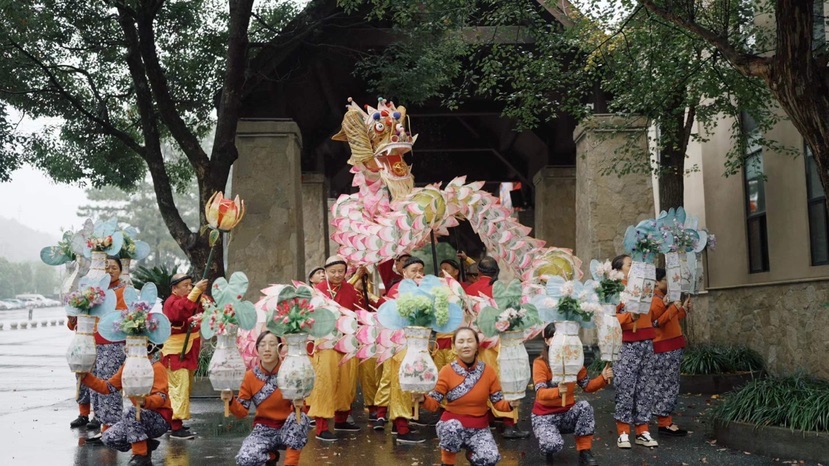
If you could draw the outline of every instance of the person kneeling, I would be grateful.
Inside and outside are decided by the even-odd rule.
[[[235,398],[231,390],[223,390],[221,396],[222,400],[229,401],[231,413],[239,419],[248,416],[251,403],[256,407],[253,431],[243,442],[236,459],[237,465],[244,466],[276,465],[279,458],[278,449],[286,449],[285,465],[295,466],[299,464],[300,452],[307,442],[307,432],[310,420],[303,412],[297,421],[294,405],[302,406],[303,400],[291,401],[283,398],[282,393],[277,386],[277,373],[279,368],[278,339],[274,334],[266,330],[261,333],[256,342],[256,348],[261,361],[260,365],[246,373],[238,394]]]
[[[130,397],[133,406],[124,412],[120,420],[104,432],[101,439],[104,445],[123,452],[132,450],[133,456],[127,465],[134,466],[152,465],[150,451],[155,450],[159,443],[156,438],[160,437],[169,430],[172,417],[172,410],[168,392],[167,369],[159,362],[152,364],[154,376],[152,389],[149,395],[142,397]],[[122,389],[122,375],[124,368],[123,364],[116,374],[108,380],[103,380],[89,373],[83,374],[81,382],[95,392],[106,395],[117,393]],[[148,357],[152,358],[153,354],[161,347],[155,346],[148,350]],[[140,416],[136,415],[136,410],[140,410]]]
[[[576,383],[557,384],[552,383],[552,374],[547,357],[550,345],[555,332],[555,326],[551,323],[546,326],[543,332],[545,348],[533,363],[533,379],[536,393],[536,397],[532,412],[532,423],[534,434],[538,438],[541,451],[545,453],[548,464],[552,464],[554,455],[563,449],[564,443],[562,433],[576,433],[576,447],[579,452],[579,465],[597,466],[598,462],[593,458],[591,450],[595,424],[593,407],[585,400],[575,402],[574,389],[577,383],[585,392],[594,392],[606,386],[613,375],[611,367],[605,367],[601,374],[592,380],[588,378],[587,371],[583,366],[579,372]]]

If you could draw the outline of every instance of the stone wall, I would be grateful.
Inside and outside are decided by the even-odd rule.
[[[612,115],[594,115],[591,119],[578,127],[573,135],[577,146],[576,185],[576,255],[584,261],[583,269],[586,273],[591,259],[609,259],[622,252],[622,242],[627,226],[654,216],[653,190],[650,178],[647,174],[631,174],[619,177],[615,174],[602,175],[617,150],[627,145],[647,158],[648,150],[646,131],[646,119],[639,117],[627,117]]]
[[[543,240],[550,246],[575,249],[576,245],[576,167],[559,167],[547,166],[540,169],[533,178],[535,191],[534,226],[534,237]]]
[[[304,234],[305,258],[304,266],[306,274],[316,267],[323,265],[328,254],[328,240],[329,232],[327,192],[325,178],[322,173],[302,173],[302,199]]]
[[[764,355],[769,371],[774,375],[784,375],[800,370],[829,380],[829,310],[824,306],[829,300],[829,281],[820,281],[740,287],[710,290],[700,298],[688,318],[686,325],[689,340],[693,343],[709,342],[724,344],[745,344]]]
[[[247,216],[234,231],[232,240],[228,246],[228,272],[244,270],[250,282],[247,299],[257,300],[261,289],[272,283],[288,283],[295,279],[302,279],[305,274],[305,261],[301,185],[301,134],[297,125],[290,120],[239,120],[236,146],[240,155],[233,167],[233,190],[246,202]]]

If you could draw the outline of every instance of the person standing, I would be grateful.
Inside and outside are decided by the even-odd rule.
[[[123,408],[122,398],[119,394],[101,393],[92,391],[90,395],[92,409],[98,422],[93,421],[86,425],[88,430],[100,427],[100,432],[89,438],[87,443],[94,444],[100,444],[102,435],[109,427],[120,420]],[[115,375],[126,359],[124,342],[112,342],[106,339],[98,332],[96,327],[95,335],[96,345],[96,359],[93,373],[97,378],[108,379]],[[126,286],[120,279],[122,265],[119,256],[107,255],[105,271],[110,275],[109,289],[115,293],[116,299],[116,310],[123,310],[127,309],[123,296]],[[75,318],[71,318],[74,324],[70,328],[74,327]]]
[[[333,349],[324,349],[315,352],[312,362],[316,373],[315,386],[308,399],[310,407],[308,415],[315,419],[316,438],[321,441],[330,442],[338,440],[329,430],[329,419],[334,418],[334,431],[356,432],[360,430],[359,426],[348,420],[356,394],[358,366],[358,360],[353,358],[340,365],[345,354]],[[324,267],[326,278],[315,287],[319,291],[345,308],[353,311],[357,310],[359,298],[357,291],[345,279],[347,263],[341,256],[335,255],[327,259]]]
[[[199,299],[208,287],[208,279],[202,279],[194,285],[191,277],[184,274],[175,274],[171,281],[171,294],[164,303],[163,312],[171,322],[171,335],[163,347],[161,362],[167,369],[169,388],[173,412],[170,437],[176,439],[192,439],[196,436],[183,425],[183,421],[190,419],[190,397],[194,374],[197,369],[201,342],[197,323],[198,315],[204,312]]]
[[[654,353],[654,373],[655,387],[653,413],[658,419],[658,432],[660,436],[673,436],[677,437],[686,436],[688,432],[673,423],[672,414],[676,405],[679,388],[681,363],[686,342],[679,322],[686,317],[686,310],[690,305],[690,296],[682,303],[678,301],[670,302],[667,298],[668,283],[665,269],[656,268],[656,287],[650,309],[650,314],[656,333],[653,343]]]
[[[399,378],[399,372],[402,362],[406,355],[407,350],[403,349],[382,364],[381,377],[376,396],[377,410],[377,419],[374,424],[374,430],[383,430],[387,419],[391,419],[393,423],[393,434],[397,435],[396,442],[410,444],[422,443],[426,440],[410,429],[410,422],[413,417],[413,405],[411,397],[401,390]],[[403,278],[420,282],[424,275],[424,262],[416,257],[410,255],[401,269]],[[389,290],[387,297],[394,300],[399,296],[398,289],[399,282]]]
[[[634,424],[636,433],[635,444],[649,447],[658,447],[658,443],[649,433],[648,423],[652,414],[654,390],[653,363],[654,363],[653,340],[656,335],[648,312],[636,316],[625,311],[624,304],[617,306],[617,318],[621,325],[623,336],[619,359],[614,366],[614,379],[616,408],[614,415],[618,432],[617,447],[623,449],[631,449],[630,436],[630,424]],[[611,267],[624,273],[626,284],[632,261],[631,256],[621,255],[613,259]]]

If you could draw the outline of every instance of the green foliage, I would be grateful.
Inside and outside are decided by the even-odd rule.
[[[171,293],[171,286],[172,276],[177,272],[165,265],[149,268],[142,265],[131,272],[131,276],[133,285],[136,289],[141,289],[146,283],[150,282],[156,285],[158,292],[158,296],[163,302]]]
[[[208,377],[208,369],[210,361],[215,351],[215,346],[212,342],[212,340],[204,339],[203,338],[199,355],[197,371],[193,374],[197,377]]]
[[[61,282],[59,272],[62,268],[53,267],[39,262],[24,262],[20,263],[10,262],[4,258],[0,258],[0,299],[14,298],[15,295],[32,293],[39,294],[49,297],[54,297],[58,295]]]
[[[739,345],[719,345],[707,344],[705,345],[697,345],[686,348],[681,365],[681,373],[690,375],[723,374],[746,371],[761,371],[765,367],[762,356],[757,352],[745,346]]]
[[[786,377],[770,377],[753,380],[741,389],[726,396],[722,402],[714,407],[711,413],[713,420],[721,422],[744,422],[762,426],[777,426],[789,428],[793,431],[810,431],[829,432],[829,381],[815,378],[802,374]]]
[[[771,107],[771,96],[761,80],[740,75],[710,44],[659,19],[633,1],[582,0],[577,7],[555,19],[535,1],[437,0],[422,2],[390,2],[386,0],[346,0],[340,3],[351,10],[367,4],[372,7],[370,16],[390,21],[403,40],[365,59],[360,68],[374,90],[401,103],[420,103],[435,98],[448,109],[474,98],[492,99],[504,105],[502,115],[515,120],[519,129],[534,128],[564,112],[581,121],[591,114],[585,104],[601,82],[602,90],[614,96],[607,111],[639,114],[661,129],[651,143],[660,150],[659,161],[642,152],[640,141],[632,139],[603,162],[603,174],[689,172],[698,167],[684,167],[688,140],[705,141],[705,131],[730,120],[734,144],[724,168],[726,174],[736,173],[742,165],[748,140],[741,127],[741,110],[750,112],[761,134],[780,120]],[[742,37],[744,42],[759,40],[759,32],[749,26],[743,2],[735,2],[730,11],[718,10],[730,21],[728,37]],[[779,144],[760,138],[759,143],[779,149]],[[696,121],[702,131],[691,131]],[[705,9],[699,15],[712,18]]]

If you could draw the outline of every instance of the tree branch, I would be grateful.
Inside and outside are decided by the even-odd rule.
[[[748,76],[763,76],[768,73],[771,59],[766,57],[745,53],[738,50],[724,37],[700,25],[693,20],[689,20],[663,7],[656,5],[653,0],[641,0],[642,5],[647,9],[658,16],[697,35],[710,44],[718,49],[729,62],[742,73]]]
[[[160,134],[153,106],[153,100],[145,69],[140,57],[138,33],[130,15],[119,7],[120,16],[118,20],[124,33],[127,45],[126,61],[132,78],[136,93],[136,102],[141,119],[141,127],[147,149],[143,156],[152,178],[160,213],[171,234],[183,250],[187,250],[195,240],[195,235],[191,232],[182,218],[174,202],[170,180],[165,168],[160,140]]]
[[[13,41],[8,42],[26,57],[36,66],[41,69],[49,81],[54,87],[54,91],[70,103],[70,105],[91,121],[99,126],[104,133],[114,137],[119,140],[135,152],[143,157],[147,149],[142,146],[129,134],[117,128],[91,111],[87,110],[79,99],[66,90],[51,70],[50,67],[38,59],[19,44]]]
[[[229,0],[230,10],[228,34],[228,43],[225,76],[218,108],[218,120],[214,140],[211,168],[210,185],[215,188],[223,188],[226,183],[231,164],[239,157],[235,144],[235,137],[241,106],[242,89],[244,88],[249,24],[252,11],[253,0]],[[206,199],[211,193],[201,193],[202,198]]]
[[[156,50],[153,23],[157,6],[150,5],[151,11],[137,19],[138,29],[138,45],[152,92],[161,117],[173,137],[178,143],[193,167],[198,179],[203,179],[207,173],[209,164],[209,159],[200,144],[198,137],[190,130],[180,114],[170,93],[168,82],[160,63]]]

